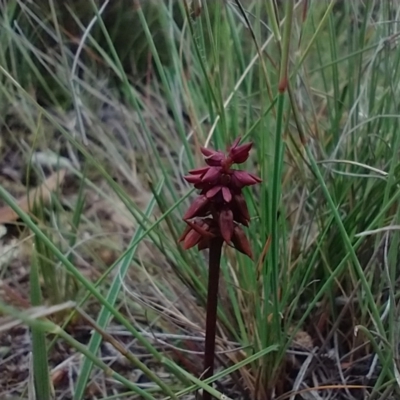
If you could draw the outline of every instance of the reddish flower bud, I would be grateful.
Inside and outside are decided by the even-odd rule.
[[[209,167],[208,171],[202,176],[201,181],[205,183],[213,184],[217,183],[219,176],[220,178],[221,172],[221,171],[219,167]]]
[[[229,152],[229,156],[232,160],[235,163],[239,164],[244,162],[248,159],[250,150],[253,144],[252,142],[231,148]]]
[[[206,197],[209,199],[211,199],[217,195],[218,193],[222,188],[221,186],[214,186],[206,192]]]
[[[192,184],[197,184],[201,182],[201,176],[197,175],[188,175],[183,178],[188,182]]]
[[[184,179],[200,191],[199,197],[195,199],[183,217],[188,226],[183,233],[179,241],[183,243],[184,248],[187,249],[197,245],[199,250],[209,248],[213,238],[219,238],[232,245],[239,251],[252,258],[251,246],[244,232],[238,224],[248,225],[251,218],[241,188],[261,182],[260,178],[247,172],[238,170],[232,170],[231,166],[235,163],[239,164],[246,161],[253,144],[248,142],[239,146],[240,138],[239,136],[227,150],[228,155],[212,149],[200,148],[208,166],[191,170]]]
[[[204,167],[195,169],[189,171],[189,174],[194,175],[202,175],[208,171],[210,167],[206,166],[208,167]]]
[[[178,240],[178,243],[183,242],[186,237],[191,230],[191,227],[190,226],[186,226],[184,231]]]
[[[233,196],[233,206],[236,220],[244,225],[248,226],[248,221],[250,221],[250,217],[246,202],[244,197],[242,193]]]
[[[215,154],[219,152],[218,151],[204,147],[200,147],[200,150],[202,154],[206,157],[210,157]]]
[[[205,211],[209,203],[209,199],[205,196],[199,196],[194,200],[189,208],[186,212],[183,217],[184,220],[190,219],[197,216],[203,216],[207,214],[203,212]]]
[[[248,186],[256,184],[262,181],[261,180],[261,179],[245,171],[238,170],[234,170],[231,177],[231,181],[235,188],[240,189],[244,187],[244,186]]]
[[[204,248],[203,246],[210,242],[208,241],[216,235],[212,232],[214,223],[212,219],[209,218],[207,219],[191,221],[185,221],[188,225],[182,235],[177,242],[183,242],[183,246],[186,250],[191,248],[197,245]]]
[[[251,173],[248,174],[257,182],[255,183],[261,183],[262,181],[263,180],[259,177]]]
[[[249,258],[253,259],[253,257],[251,247],[249,242],[244,232],[240,226],[236,225],[234,229],[234,232],[232,237],[232,241],[235,248],[240,252],[248,256]]]
[[[223,186],[222,189],[222,195],[225,202],[228,203],[232,200],[232,194],[228,187]]]
[[[200,149],[202,153],[206,158],[205,157],[205,162],[210,166],[220,166],[223,161],[225,160],[225,156],[223,152],[209,149],[202,147]]]
[[[211,238],[215,236],[213,232],[211,232],[212,229],[214,224],[213,220],[211,218],[208,218],[204,219],[198,219],[194,221],[192,221],[186,220],[185,222],[189,225],[191,229],[195,231],[205,238]]]
[[[219,216],[219,226],[221,234],[224,240],[228,243],[230,243],[232,238],[234,229],[233,214],[231,210],[229,209],[225,209],[223,210],[222,210]]]
[[[201,241],[202,237],[203,236],[194,230],[192,228],[185,237],[183,241],[183,246],[185,250],[187,250],[193,247],[198,244]]]

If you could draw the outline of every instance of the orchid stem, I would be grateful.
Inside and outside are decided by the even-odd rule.
[[[208,292],[207,297],[206,333],[205,343],[204,364],[204,369],[203,380],[211,377],[214,373],[215,343],[217,319],[218,294],[221,254],[223,241],[219,238],[210,241],[209,260]],[[214,397],[209,393],[204,391],[203,396],[203,400],[210,400]]]

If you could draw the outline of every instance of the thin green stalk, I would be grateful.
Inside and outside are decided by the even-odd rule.
[[[339,229],[343,241],[349,253],[350,258],[354,265],[365,292],[366,301],[369,303],[374,321],[378,330],[381,335],[384,335],[385,330],[382,323],[379,312],[369,285],[368,284],[365,274],[361,266],[342,220],[335,204],[330,194],[325,182],[313,156],[311,151],[307,145],[305,149],[313,171],[318,179],[319,183],[335,219],[335,221]]]
[[[269,18],[269,22],[270,24],[276,41],[279,42],[281,41],[281,37],[279,23],[278,18],[275,11],[275,2],[272,0],[267,0],[266,3],[267,13]]]
[[[37,399],[49,400],[52,398],[51,393],[50,379],[49,375],[48,356],[46,345],[46,335],[44,331],[36,327],[31,327],[32,337],[33,372],[35,387],[35,392]],[[31,302],[32,306],[42,306],[42,298],[40,280],[40,271],[38,255],[34,248],[30,272],[30,282]]]
[[[154,397],[136,385],[126,378],[112,370],[109,366],[88,350],[86,345],[82,344],[55,324],[49,320],[39,320],[30,317],[28,313],[20,311],[10,306],[0,302],[0,312],[14,317],[22,321],[33,329],[40,330],[44,333],[45,332],[55,335],[63,339],[79,352],[92,360],[94,364],[104,371],[105,375],[110,377],[120,382],[128,388],[136,393],[144,399],[149,400],[155,400]]]
[[[139,244],[132,245],[132,243],[136,242],[138,237],[142,235],[144,229],[140,226],[133,237],[131,245],[129,246],[129,251],[121,261],[119,271],[112,282],[106,298],[109,305],[114,307],[120,292],[123,282]],[[87,358],[83,362],[77,383],[74,395],[75,400],[83,398],[93,365],[93,362]],[[175,399],[175,396],[169,387],[155,374],[144,364],[136,358],[131,358],[135,365],[143,371],[149,378],[160,386],[166,394]],[[109,309],[110,308],[103,306],[96,321],[100,329],[105,329],[110,321],[112,314]],[[102,336],[98,330],[92,336],[89,345],[89,349],[92,353],[96,354],[100,346],[102,340]],[[153,210],[156,203],[154,196],[150,201],[144,215],[150,215]],[[163,185],[159,185],[154,189],[158,195]]]
[[[271,345],[259,351],[255,354],[250,355],[250,356],[243,360],[238,362],[231,366],[217,373],[211,377],[201,381],[195,378],[186,372],[184,374],[192,381],[197,383],[192,386],[186,388],[175,394],[179,397],[183,396],[192,392],[196,390],[200,387],[207,390],[214,390],[207,384],[209,384],[232,374],[242,368],[261,359],[268,354],[274,352],[278,351],[279,348],[278,345]],[[168,359],[164,359],[164,364],[168,365],[172,362]],[[170,400],[168,398],[164,400]]]
[[[49,249],[59,261],[63,264],[67,271],[73,275],[79,283],[81,283],[114,317],[117,320],[137,339],[139,343],[145,347],[157,360],[161,360],[161,355],[138,331],[132,324],[128,322],[126,318],[97,290],[92,283],[85,279],[82,275],[57,247],[40,229],[25,212],[24,213],[4,188],[0,185],[0,196],[11,209],[17,213],[22,220],[31,230]]]
[[[280,242],[278,213],[281,195],[281,181],[283,158],[283,148],[284,146],[282,137],[283,133],[285,99],[288,83],[288,67],[291,31],[294,3],[292,2],[287,2],[285,22],[284,27],[281,64],[278,88],[279,91],[278,98],[274,158],[274,163],[272,189],[271,214],[270,216],[272,237],[271,252],[272,283],[274,316],[273,321],[273,330],[276,336],[280,330],[279,305],[279,284],[278,280],[280,259],[279,261],[279,242]],[[265,292],[265,298],[268,303],[268,296]]]
[[[284,29],[283,36],[282,53],[282,57],[280,65],[280,73],[279,78],[278,89],[280,93],[284,93],[286,91],[288,84],[288,69],[289,53],[291,41],[291,31],[293,22],[293,18],[294,2],[289,1],[286,3]]]
[[[300,57],[291,74],[295,74],[299,71],[298,70],[303,64],[306,58],[310,51],[312,46],[316,40],[327,20],[333,8],[336,3],[335,1],[331,1],[324,15],[321,19],[317,27],[313,36],[309,42],[306,48]],[[291,3],[289,0],[286,4]]]

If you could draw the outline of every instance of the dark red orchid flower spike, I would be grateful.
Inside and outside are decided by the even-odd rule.
[[[188,249],[196,245],[202,249],[209,248],[210,239],[221,238],[229,245],[252,258],[251,245],[240,225],[248,226],[250,218],[246,203],[242,191],[244,187],[260,183],[261,179],[251,173],[231,168],[233,164],[241,164],[247,160],[253,143],[246,143],[239,146],[240,136],[228,149],[227,153],[206,148],[201,148],[207,166],[189,171],[189,175],[184,177],[187,181],[200,191],[199,195],[192,203],[183,218],[189,225],[180,238],[184,248]]]
[[[198,197],[193,201],[183,218],[188,225],[179,240],[185,249],[189,249],[197,245],[199,250],[209,249],[209,267],[207,301],[206,334],[205,343],[203,380],[213,375],[214,365],[218,294],[220,262],[222,246],[224,242],[246,255],[252,258],[252,251],[248,238],[240,225],[249,226],[250,216],[242,191],[244,187],[260,183],[261,179],[249,172],[233,169],[231,165],[244,163],[248,158],[253,143],[239,144],[241,138],[237,138],[227,150],[227,154],[209,148],[201,148],[207,166],[192,170],[184,178],[199,191]],[[207,392],[203,392],[203,400],[211,400],[211,395]]]

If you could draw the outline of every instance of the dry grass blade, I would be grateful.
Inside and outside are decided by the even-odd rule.
[[[62,183],[64,179],[67,171],[63,169],[54,173],[48,178],[39,186],[35,188],[30,190],[26,195],[17,200],[18,205],[24,212],[29,213],[37,202],[42,203],[47,203],[51,197],[51,193],[59,187]],[[19,217],[17,213],[8,206],[0,207],[0,224],[15,222]]]

